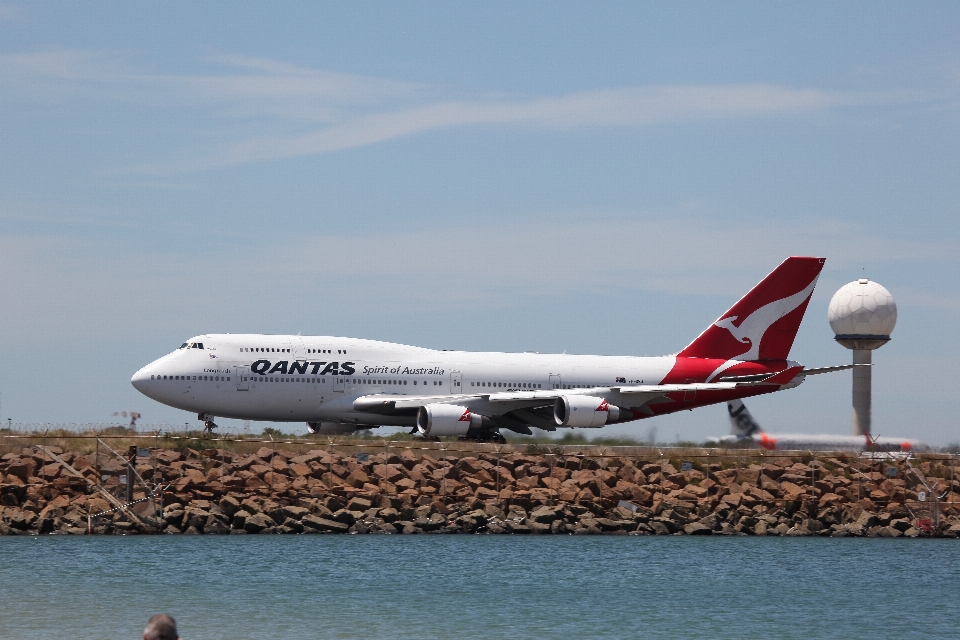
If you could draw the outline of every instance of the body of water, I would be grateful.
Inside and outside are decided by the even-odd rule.
[[[7,639],[139,639],[148,616],[162,611],[176,617],[184,640],[291,638],[633,638],[642,636],[670,638],[957,637],[960,633],[960,543],[950,540],[681,537],[456,536],[313,536],[0,537],[0,637]]]

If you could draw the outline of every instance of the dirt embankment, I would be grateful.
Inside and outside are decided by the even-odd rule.
[[[300,452],[263,448],[250,455],[219,449],[151,449],[148,456],[136,457],[133,504],[127,506],[126,467],[117,457],[33,447],[0,456],[0,535],[51,534],[116,534],[423,533],[789,535],[915,537],[929,535],[960,537],[960,486],[950,462],[869,460],[837,456],[767,458],[762,465],[713,455],[713,461],[683,464],[682,459],[635,456],[452,452],[407,450],[360,455],[329,449]]]

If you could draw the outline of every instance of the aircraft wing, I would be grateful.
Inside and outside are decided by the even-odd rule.
[[[627,386],[527,391],[509,391],[505,392],[455,395],[402,395],[380,394],[358,397],[353,404],[353,410],[380,414],[409,413],[424,405],[436,403],[469,405],[479,401],[502,406],[503,412],[552,404],[558,397],[566,395],[595,395],[601,397],[622,394],[631,400],[630,404],[644,404],[649,401],[672,393],[727,390],[763,384],[759,382],[725,382]]]
[[[801,366],[790,367],[778,373],[722,378],[717,382],[601,387],[590,388],[560,389],[450,395],[404,395],[380,394],[361,396],[354,401],[353,408],[357,411],[384,415],[411,414],[421,407],[429,404],[438,403],[472,406],[487,405],[495,416],[549,405],[562,395],[589,395],[608,398],[619,396],[627,406],[643,411],[648,403],[666,397],[670,394],[692,392],[727,391],[765,385],[784,385],[797,378],[848,369],[861,365],[841,365],[806,370]]]

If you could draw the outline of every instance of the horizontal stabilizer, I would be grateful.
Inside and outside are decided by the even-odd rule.
[[[832,372],[851,369],[855,367],[873,366],[869,364],[851,364],[845,365],[809,369],[805,369],[797,375],[802,376],[815,375]]]

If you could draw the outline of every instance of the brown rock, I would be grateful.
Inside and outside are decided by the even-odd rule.
[[[37,473],[39,477],[48,482],[52,481],[60,475],[62,468],[59,463],[51,463],[43,466]]]
[[[330,519],[311,515],[303,517],[300,522],[303,526],[318,531],[333,533],[345,533],[350,529],[350,525]]]
[[[406,470],[402,465],[390,464],[383,464],[374,466],[374,474],[387,482],[393,483],[407,476]]]
[[[262,513],[255,513],[246,518],[243,527],[247,533],[259,533],[268,528],[276,525],[276,523],[268,516]]]
[[[710,527],[700,522],[693,522],[695,523],[688,524],[683,527],[683,531],[688,535],[712,535],[714,530]]]
[[[534,475],[529,475],[519,479],[516,481],[518,488],[522,488],[531,489],[540,486],[540,480],[538,476]],[[478,484],[482,484],[481,480],[469,477],[468,482],[474,482]]]
[[[33,475],[33,471],[36,467],[36,463],[30,459],[29,461],[22,459],[18,459],[10,463],[7,468],[7,473],[19,479],[23,482],[27,482],[28,478]]]
[[[368,483],[370,479],[369,475],[360,469],[358,468],[350,473],[345,480],[345,483],[356,488],[362,488],[364,484]]]
[[[263,478],[265,474],[272,471],[272,467],[264,464],[254,464],[249,466],[249,470],[257,476]]]
[[[278,492],[283,492],[289,489],[291,484],[289,478],[279,473],[273,471],[269,471],[263,475],[263,480],[269,487]]]
[[[313,471],[307,463],[303,462],[294,462],[288,467],[290,474],[297,478],[313,475]]]
[[[826,493],[821,496],[819,501],[821,506],[833,505],[837,505],[843,503],[843,499],[838,495],[834,493]]]
[[[311,462],[316,461],[324,457],[328,453],[322,450],[312,450],[302,455],[293,456],[289,458],[289,464],[308,464]]]
[[[168,465],[174,462],[180,461],[184,459],[183,454],[177,450],[159,450],[156,454],[157,461],[161,464]]]

